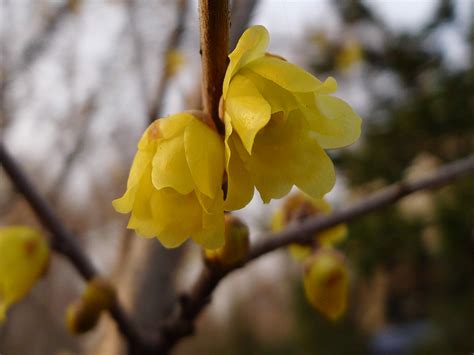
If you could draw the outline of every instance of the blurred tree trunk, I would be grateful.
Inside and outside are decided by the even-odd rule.
[[[175,296],[174,285],[173,285],[175,269],[178,264],[183,248],[170,250],[166,249],[155,239],[138,238],[130,233],[126,236],[127,240],[124,244],[124,256],[117,267],[115,280],[117,285],[120,299],[139,328],[144,330],[148,333],[156,332],[160,321],[171,310]],[[117,355],[126,354],[126,347],[113,322],[109,320],[106,325],[98,346],[88,353],[104,355],[116,354]]]

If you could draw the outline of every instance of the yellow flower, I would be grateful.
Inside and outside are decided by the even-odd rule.
[[[337,148],[352,144],[360,135],[360,117],[343,101],[328,94],[336,92],[336,82],[332,77],[322,82],[304,70],[274,55],[266,54],[269,38],[267,30],[262,26],[253,26],[242,35],[234,51],[229,55],[230,61],[223,84],[223,102],[221,114],[225,124],[226,169],[228,178],[228,190],[224,206],[226,210],[240,209],[246,205],[253,196],[254,186],[258,190],[264,202],[285,196],[294,184],[313,197],[321,197],[333,187],[335,180],[334,168],[324,149]]]
[[[43,274],[47,265],[49,256],[49,249],[46,241],[43,237],[40,232],[35,229],[25,226],[9,226],[0,228],[0,323],[4,320],[9,306],[18,301],[25,296]]]
[[[164,246],[170,248],[178,247],[189,237],[206,248],[218,248],[224,244],[224,235],[223,192],[221,188],[224,169],[224,149],[222,140],[218,134],[190,113],[179,113],[166,118],[158,119],[147,128],[138,145],[138,150],[132,165],[125,195],[113,202],[114,208],[121,213],[131,213],[128,227],[144,237],[157,237]]]
[[[297,220],[303,220],[309,217],[313,217],[319,215],[330,215],[332,211],[331,205],[324,199],[316,199],[299,192],[287,198],[281,208],[274,215],[272,221],[272,230],[277,232],[285,228],[291,222]],[[344,223],[315,234],[314,238],[318,246],[332,246],[344,240],[347,234],[347,227]],[[289,248],[291,255],[298,260],[302,260],[311,255],[313,249],[310,245],[291,244]]]
[[[304,272],[303,283],[306,296],[311,305],[331,319],[335,320],[342,316],[346,309],[347,305],[347,299],[349,286],[347,269],[343,255],[329,247],[323,247],[316,252],[306,263]]]

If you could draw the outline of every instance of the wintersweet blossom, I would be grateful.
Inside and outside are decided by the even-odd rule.
[[[272,229],[277,232],[283,229],[289,224],[295,221],[303,221],[307,218],[322,215],[326,216],[331,214],[332,208],[330,204],[324,199],[318,199],[312,198],[304,193],[298,192],[286,198],[281,208],[277,210],[272,219]],[[344,223],[315,234],[314,239],[315,244],[319,246],[332,246],[343,241],[346,237],[347,233],[347,227]],[[313,250],[313,246],[296,244],[289,245],[290,254],[297,260],[302,260],[311,255]]]
[[[211,249],[221,247],[224,242],[224,222],[222,182],[224,170],[224,149],[221,137],[192,113],[179,113],[156,121],[150,125],[143,135],[138,145],[138,150],[132,165],[125,194],[113,202],[114,208],[121,213],[131,213],[128,227],[144,237],[157,237],[164,246],[170,248],[178,247],[189,237],[206,248]]]
[[[341,317],[344,313],[346,309],[349,286],[348,272],[344,257],[341,253],[329,247],[323,247],[316,252],[312,257],[307,260],[304,271],[303,284],[306,296],[311,305],[329,318],[335,320]]]
[[[294,184],[312,197],[321,197],[333,188],[335,181],[335,174],[333,164],[323,149],[339,148],[351,144],[360,136],[361,118],[342,100],[330,95],[336,91],[336,82],[332,77],[322,82],[309,73],[277,56],[266,53],[270,36],[264,26],[254,26],[245,31],[233,52],[229,55],[230,61],[223,83],[223,97],[220,113],[225,125],[225,150],[228,191],[224,206],[227,211],[243,208],[250,200],[256,187],[264,202],[285,196]]]
[[[46,241],[42,235],[38,230],[25,226],[9,226],[0,228],[0,323],[4,320],[8,309],[11,305],[24,297],[44,273],[49,260],[49,249]]]

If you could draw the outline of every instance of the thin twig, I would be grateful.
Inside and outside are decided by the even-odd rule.
[[[19,192],[24,196],[45,228],[49,230],[52,236],[51,243],[51,247],[68,258],[82,277],[86,280],[90,280],[98,275],[98,271],[87,256],[83,251],[76,238],[64,225],[48,203],[35,188],[19,166],[6,150],[0,141],[0,162],[6,173]],[[110,311],[124,337],[128,340],[130,348],[148,348],[147,342],[142,338],[129,319],[120,305],[116,302]]]
[[[227,66],[229,42],[229,9],[228,0],[200,0],[199,4],[200,24],[200,39],[202,62],[202,96],[204,111],[210,118],[208,124],[214,124],[219,132],[223,133],[223,125],[219,118],[218,111],[219,103],[222,93],[222,85]]]
[[[178,48],[181,42],[184,33],[188,4],[189,0],[180,0],[177,5],[177,18],[175,26],[169,37],[164,54],[163,62],[166,66],[168,61],[167,57],[169,53]],[[150,124],[163,113],[163,103],[172,75],[167,68],[164,68],[162,76],[159,81],[155,90],[153,93],[153,99],[148,109],[148,120]]]
[[[226,270],[216,270],[205,267],[189,292],[181,297],[176,312],[163,324],[157,347],[160,352],[166,354],[180,339],[193,333],[194,329],[194,321],[201,312],[210,301],[213,292],[222,279],[232,272],[242,267],[252,261],[270,252],[294,243],[308,243],[314,238],[314,234],[343,223],[349,222],[355,219],[388,206],[406,196],[421,190],[433,189],[447,184],[460,177],[474,172],[474,155],[444,166],[430,176],[414,181],[403,181],[388,187],[367,197],[347,208],[339,210],[327,217],[323,216],[311,218],[293,225],[279,233],[268,233],[260,236],[259,241],[252,247],[247,259],[240,264]]]

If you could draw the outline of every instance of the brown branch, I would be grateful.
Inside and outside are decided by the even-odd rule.
[[[314,234],[343,223],[349,222],[355,219],[388,206],[408,195],[421,190],[432,189],[445,185],[460,177],[474,172],[474,155],[444,166],[430,176],[412,182],[408,181],[399,182],[369,196],[347,208],[339,210],[326,217],[322,216],[308,219],[290,226],[280,233],[268,233],[260,236],[259,241],[251,249],[248,258],[238,265],[223,271],[216,270],[205,267],[189,292],[180,298],[177,310],[163,325],[157,346],[157,350],[161,353],[167,353],[180,339],[193,333],[194,329],[194,321],[201,312],[210,301],[212,293],[220,282],[225,276],[252,261],[279,248],[287,246],[293,243],[309,243],[314,238]]]
[[[48,203],[34,187],[26,175],[0,142],[0,162],[6,173],[19,192],[24,196],[43,225],[51,234],[51,248],[67,257],[79,273],[85,280],[89,280],[97,276],[98,272],[90,260],[81,248],[75,236],[64,225]],[[148,342],[140,335],[131,322],[120,305],[116,302],[110,311],[117,324],[119,329],[128,342],[130,349],[144,349],[149,348]]]
[[[228,0],[200,0],[199,4],[200,24],[200,39],[202,62],[202,96],[204,111],[209,117],[208,124],[215,125],[219,132],[223,133],[223,125],[219,118],[218,111],[219,103],[222,93],[222,85],[227,65],[229,42],[229,7]]]

